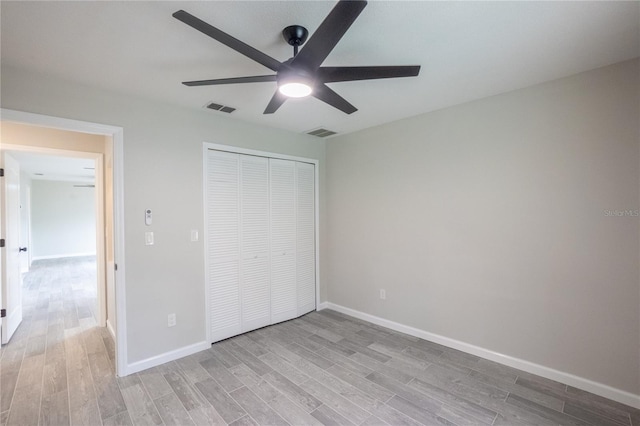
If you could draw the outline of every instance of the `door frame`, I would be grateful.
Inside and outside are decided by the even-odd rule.
[[[31,186],[26,186],[26,195],[25,206],[27,221],[27,247],[32,247],[32,239],[31,232],[32,234],[31,221]],[[27,257],[28,266],[27,270],[30,270],[32,263],[33,252],[30,248],[27,252],[28,256]]]
[[[125,265],[124,195],[124,143],[123,128],[115,126],[38,114],[28,112],[6,109],[2,108],[0,112],[1,121],[12,122],[62,130],[110,136],[113,142],[113,223],[114,245],[114,260],[117,267],[114,275],[115,279],[115,313],[116,327],[114,339],[116,348],[115,352],[116,372],[117,376],[126,376],[128,364],[127,355]],[[104,226],[102,234],[104,239]]]
[[[203,168],[202,182],[203,186],[203,213],[206,209],[207,203],[207,150],[213,150],[222,151],[237,154],[242,154],[314,164],[314,176],[315,228],[314,232],[315,240],[315,309],[318,310],[320,306],[320,268],[319,225],[320,219],[319,210],[320,206],[319,201],[320,192],[319,181],[319,160],[310,158],[293,156],[289,155],[265,151],[256,150],[221,144],[208,142],[203,142],[202,160]],[[211,343],[210,318],[210,302],[208,280],[208,272],[209,268],[208,255],[209,251],[208,242],[208,228],[206,225],[206,217],[204,217],[205,226],[203,230],[204,238],[205,296],[205,315],[207,323],[206,330],[207,342]]]

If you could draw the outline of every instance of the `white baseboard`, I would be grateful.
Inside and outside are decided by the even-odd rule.
[[[211,343],[206,341],[202,341],[197,343],[190,345],[171,351],[167,352],[142,360],[127,365],[126,370],[126,375],[132,374],[141,371],[193,354],[207,349],[211,347]]]
[[[116,337],[115,333],[115,329],[114,329],[110,320],[108,319],[107,318],[106,325],[107,329],[111,335],[115,342]]]
[[[62,254],[56,255],[40,256],[36,256],[32,257],[32,261],[53,259],[57,259],[73,257],[95,256],[97,256],[95,252],[91,253],[78,253]]]
[[[601,396],[640,409],[640,396],[635,394],[565,372],[499,353],[460,341],[392,321],[329,302],[323,302],[318,305],[318,310],[329,309],[400,332],[468,353],[515,368],[569,385]]]

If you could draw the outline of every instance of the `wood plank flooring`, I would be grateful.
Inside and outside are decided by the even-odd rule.
[[[96,327],[92,316],[93,295],[86,284],[91,276],[90,259],[39,264],[25,283],[25,320],[12,341],[2,349],[0,361],[0,425],[163,425],[460,425],[590,425],[639,426],[640,410],[553,381],[330,311],[314,312],[297,319],[262,329],[212,345],[211,349],[123,378],[115,378],[113,343],[106,330]]]

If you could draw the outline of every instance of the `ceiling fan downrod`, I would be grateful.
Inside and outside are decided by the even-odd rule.
[[[298,25],[292,25],[283,29],[282,34],[286,42],[294,48],[294,57],[298,54],[298,50],[301,45],[305,42],[308,36],[308,31],[305,27]]]

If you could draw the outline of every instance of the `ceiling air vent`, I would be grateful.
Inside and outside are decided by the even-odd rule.
[[[211,102],[212,103],[206,104],[206,108],[210,109],[227,113],[231,113],[236,110],[235,108]]]
[[[324,138],[329,136],[334,135],[338,132],[331,131],[323,128],[319,128],[308,132],[306,133],[313,136]]]

